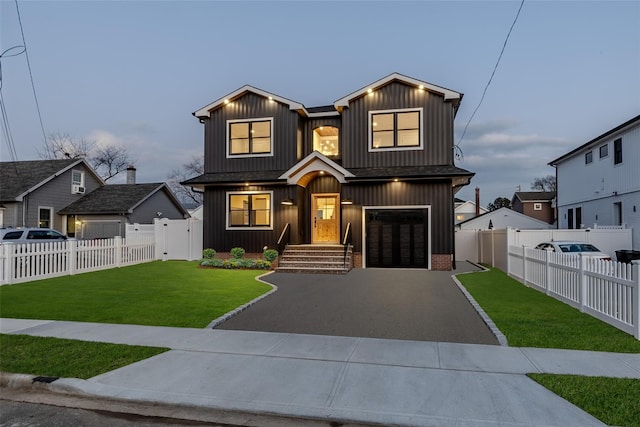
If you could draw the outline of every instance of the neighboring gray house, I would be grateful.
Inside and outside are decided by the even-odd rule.
[[[556,167],[557,191],[558,227],[571,229],[588,228],[596,224],[600,226],[625,226],[633,229],[633,249],[640,250],[640,114],[550,162],[549,165]]]
[[[66,159],[62,160],[40,160],[9,162],[0,162],[0,227],[47,227],[56,229],[70,236],[74,235],[75,221],[57,213],[60,209],[82,198],[85,194],[105,185],[103,180],[98,176],[84,159]]]
[[[455,225],[456,230],[476,230],[499,229],[511,228],[524,229],[549,229],[554,227],[550,224],[505,207],[497,209],[467,220]]]
[[[188,213],[165,183],[146,183],[144,184],[117,184],[102,186],[61,210],[59,213],[74,218],[76,225],[76,237],[84,239],[103,238],[117,236],[125,236],[126,224],[139,223],[147,224],[153,223],[155,218],[181,219],[190,217]]]

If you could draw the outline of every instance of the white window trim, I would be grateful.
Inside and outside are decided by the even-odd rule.
[[[53,207],[45,206],[38,206],[38,217],[37,215],[38,222],[37,227],[40,228],[40,220],[41,222],[40,211],[43,210],[49,210],[50,214],[50,218],[49,221],[50,223],[48,227],[43,227],[46,228],[54,228],[54,209]]]
[[[226,230],[245,230],[254,231],[273,230],[274,208],[273,195],[273,191],[229,191],[225,193],[225,207],[226,211],[225,216],[225,224]],[[229,217],[230,209],[229,203],[230,199],[230,195],[253,195],[256,194],[270,194],[270,226],[263,226],[243,227],[231,226]]]
[[[274,140],[275,142],[274,133],[274,121],[273,117],[265,117],[263,118],[240,119],[228,120],[226,122],[226,126],[225,130],[226,136],[226,158],[239,158],[262,157],[274,157]],[[239,154],[235,155],[230,153],[230,124],[235,123],[254,122],[258,121],[270,121],[271,134],[270,135],[270,153],[244,154]]]
[[[542,203],[539,203],[537,202],[533,204],[533,207],[534,211],[541,211],[542,209]]]
[[[424,146],[423,142],[424,128],[424,119],[423,108],[418,108],[391,109],[387,110],[372,110],[368,112],[368,151],[371,152],[396,151],[422,150]],[[411,112],[414,111],[418,111],[420,116],[419,121],[419,146],[399,147],[395,147],[373,148],[372,143],[372,118],[373,114],[393,113],[400,112]]]

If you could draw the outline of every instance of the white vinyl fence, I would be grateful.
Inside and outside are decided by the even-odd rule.
[[[539,290],[603,321],[640,339],[640,260],[630,264],[595,259],[590,257],[532,249],[525,246],[509,246],[507,273],[526,285]]]
[[[130,242],[120,237],[115,237],[111,239],[85,240],[69,239],[65,241],[23,244],[5,243],[0,244],[0,285],[20,283],[35,280],[113,268],[147,262],[155,260],[155,242],[151,239],[140,239]]]
[[[156,250],[155,255],[157,260],[197,260],[202,257],[203,243],[203,221],[198,219],[192,218],[181,220],[172,220],[163,218],[154,220],[154,224],[126,224],[126,238],[130,241],[136,241],[139,239],[153,239],[156,243]]]

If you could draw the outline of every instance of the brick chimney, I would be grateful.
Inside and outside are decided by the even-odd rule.
[[[133,165],[129,165],[126,170],[127,174],[126,183],[129,184],[136,184],[136,169]]]
[[[479,187],[476,187],[475,190],[475,215],[476,217],[480,215],[480,191]]]

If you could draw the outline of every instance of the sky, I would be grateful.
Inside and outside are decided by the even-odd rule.
[[[455,123],[456,142],[464,155],[455,165],[477,174],[456,196],[464,200],[474,200],[474,187],[480,188],[483,207],[498,197],[512,198],[514,191],[529,191],[534,178],[556,173],[548,162],[640,114],[640,1],[525,1],[485,96],[472,121],[521,1],[230,1],[18,1],[18,5],[32,74],[45,133],[66,133],[78,138],[128,147],[135,162],[138,182],[163,182],[171,171],[203,152],[203,127],[191,113],[247,84],[312,107],[331,104],[336,100],[394,72],[464,93]],[[25,54],[11,56],[23,42],[14,0],[0,0],[1,90],[11,135],[20,161],[36,159],[44,144]],[[0,159],[10,160],[4,131]],[[125,182],[122,175],[113,182]]]

